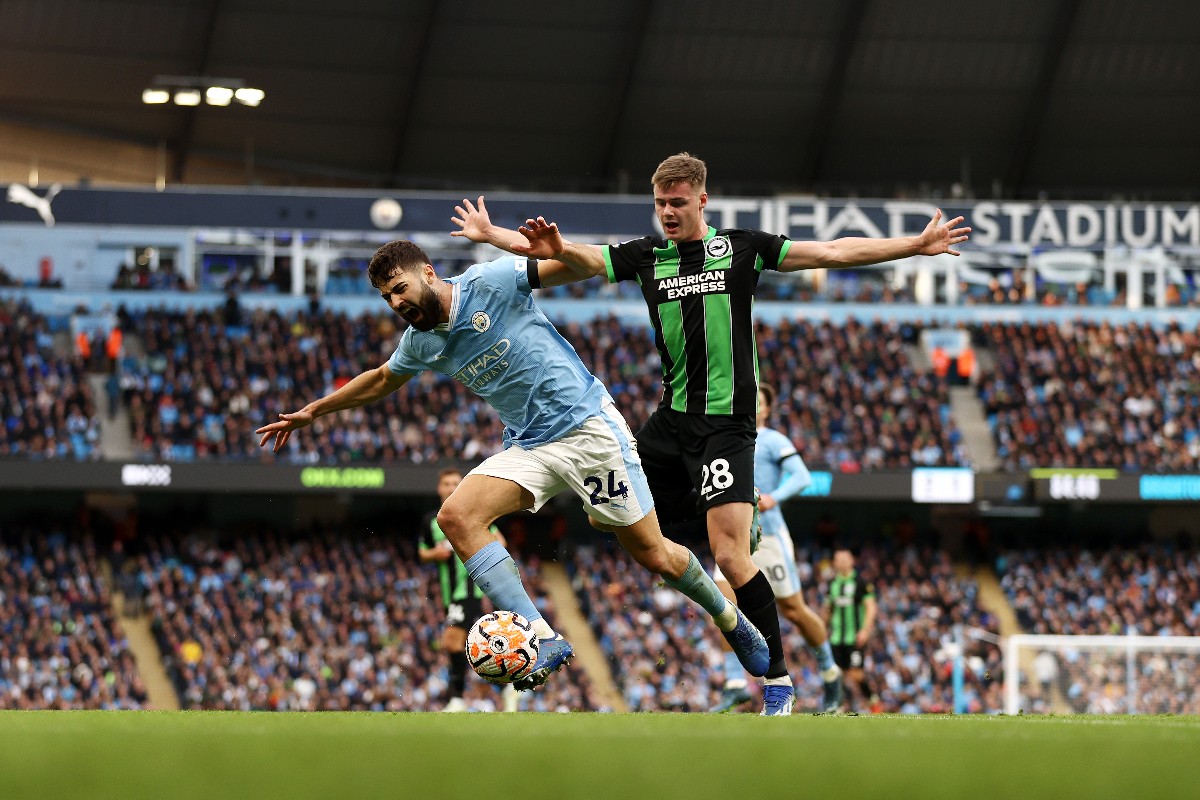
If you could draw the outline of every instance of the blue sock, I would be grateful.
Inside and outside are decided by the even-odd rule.
[[[725,612],[729,603],[710,576],[704,571],[695,555],[689,551],[690,561],[683,574],[677,580],[662,576],[665,583],[696,602],[707,612],[715,617]]]
[[[723,670],[726,683],[739,680],[745,681],[745,672],[736,654],[732,652],[726,652],[724,656],[724,666]]]
[[[464,564],[471,578],[489,598],[497,609],[513,611],[532,622],[543,619],[523,586],[517,566],[504,546],[497,541],[492,541],[467,560]]]
[[[830,645],[827,638],[820,646],[815,647],[809,646],[809,649],[816,659],[819,671],[824,671],[832,667],[834,663]]]

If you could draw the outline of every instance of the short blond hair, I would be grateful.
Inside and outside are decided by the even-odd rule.
[[[681,152],[667,158],[659,164],[652,177],[652,187],[657,188],[664,188],[679,182],[685,182],[699,192],[705,192],[707,170],[705,162],[699,158],[687,152]]]

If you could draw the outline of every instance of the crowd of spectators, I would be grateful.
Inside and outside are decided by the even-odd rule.
[[[119,620],[111,612],[109,588],[100,570],[101,559],[91,537],[42,526],[19,526],[0,529],[0,709],[136,709],[145,707],[147,696]]]
[[[381,365],[390,355],[399,337],[398,318],[367,313],[354,318],[319,310],[288,315],[260,310],[230,320],[227,311],[146,311],[133,315],[133,324],[141,339],[145,356],[123,361],[121,381],[130,415],[134,449],[144,458],[169,460],[273,458],[259,447],[252,430],[339,387],[360,372]],[[454,382],[427,373],[378,403],[319,420],[305,436],[295,437],[279,458],[294,463],[341,463],[368,461],[425,463],[443,458],[469,459],[487,456],[499,449],[502,427],[493,413]]]
[[[708,617],[697,605],[663,585],[620,550],[598,547],[578,549],[570,565],[580,605],[594,630],[630,711],[704,711],[717,703],[724,680],[719,634]],[[975,581],[957,575],[947,552],[909,548],[889,553],[868,549],[859,556],[859,574],[875,583],[879,610],[876,628],[865,649],[865,671],[875,691],[868,711],[895,713],[947,713],[954,708],[952,676],[956,646],[955,625],[996,632],[996,620],[979,606]],[[996,713],[1002,708],[1002,659],[998,646],[965,636],[964,697],[970,713]],[[783,620],[783,637],[789,665],[798,688],[798,707],[818,706],[822,683],[800,632]],[[832,572],[828,559],[820,558],[810,570],[806,552],[799,554],[808,605],[821,610]]]
[[[84,363],[79,357],[59,354],[56,350],[54,334],[50,331],[46,318],[22,302],[0,299],[0,456],[86,460],[99,457],[100,422]]]
[[[365,313],[353,318],[318,308],[289,314],[258,310],[229,323],[227,311],[144,311],[131,316],[132,329],[139,335],[146,355],[122,361],[121,381],[130,413],[135,450],[145,459],[272,459],[258,447],[252,430],[339,387],[362,370],[379,366],[391,353],[405,323],[393,316]],[[903,348],[915,328],[850,321],[844,326],[801,322],[759,327],[763,379],[778,385],[789,402],[780,404],[781,420],[811,465],[850,471],[888,467],[955,465],[967,463],[962,438],[950,416],[946,381],[912,366]],[[294,463],[413,462],[483,458],[501,449],[502,427],[494,412],[456,382],[427,372],[380,402],[318,421],[304,436],[294,437],[278,458]],[[661,393],[660,365],[649,325],[626,324],[611,317],[562,325],[563,334],[610,390],[631,426],[636,429],[657,406]]]
[[[998,458],[1006,469],[1025,469],[1036,466],[1114,467],[1126,470],[1194,471],[1200,468],[1200,329],[1187,330],[1175,324],[1159,329],[1131,323],[1123,326],[1079,320],[1065,323],[986,323],[980,327],[980,336],[996,357],[996,371],[982,375],[978,391],[995,438]]]
[[[1003,660],[1000,648],[986,638],[973,638],[972,631],[982,631],[996,637],[999,621],[978,603],[978,585],[972,577],[959,574],[948,552],[920,546],[890,551],[868,548],[858,555],[856,567],[863,580],[874,582],[878,607],[877,625],[864,650],[864,668],[876,697],[871,700],[871,711],[903,713],[948,713],[954,709],[953,671],[958,642],[956,627],[961,625],[964,661],[964,700],[969,713],[996,713],[1002,710]],[[816,578],[808,578],[807,601],[819,607],[827,591],[829,575],[827,564],[818,561]],[[805,654],[801,637],[791,636],[792,663],[799,663]]]
[[[1200,634],[1200,551],[1148,544],[1138,549],[1097,552],[1080,549],[1047,549],[1005,553],[997,562],[1002,583],[1024,632],[1040,634],[1173,636],[1194,637]],[[1200,670],[1200,653],[1138,651],[1132,665],[1125,647],[1103,652],[1071,648],[1058,648],[1037,653],[1025,689],[1039,689],[1046,703],[1063,702],[1075,713],[1200,713],[1200,696],[1196,685]],[[1052,704],[1034,710],[1053,710]]]
[[[445,622],[434,570],[417,562],[409,536],[352,536],[327,531],[288,537],[257,528],[224,540],[197,532],[185,535],[164,533],[144,539],[138,569],[140,579],[148,588],[146,604],[166,668],[186,709],[427,711],[440,709],[447,701],[447,659],[437,648]],[[558,711],[595,708],[584,672],[568,669],[544,688],[521,696],[521,709]],[[476,710],[491,710],[499,705],[499,690],[470,675],[469,705]],[[535,560],[523,564],[527,582],[541,609],[552,621],[554,608],[542,589]]]
[[[848,321],[843,324],[784,319],[778,325],[757,324],[760,378],[777,389],[779,399],[771,425],[788,434],[809,466],[825,466],[843,472],[923,466],[967,466],[969,457],[960,431],[951,415],[947,381],[927,369],[917,369],[909,358],[906,347],[919,341],[920,324]]]
[[[584,547],[575,551],[569,568],[580,607],[594,632],[628,708],[632,711],[706,711],[715,701],[724,680],[720,671],[723,655],[718,645],[719,636],[709,617],[699,606],[665,585],[624,552],[613,548]]]

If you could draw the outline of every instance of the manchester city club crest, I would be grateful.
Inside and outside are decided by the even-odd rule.
[[[730,242],[728,238],[720,235],[709,240],[706,245],[706,252],[709,258],[716,259],[720,259],[728,256],[731,250]]]
[[[491,325],[491,320],[488,314],[482,311],[478,311],[471,315],[471,322],[474,329],[478,332],[482,333],[487,331]]]

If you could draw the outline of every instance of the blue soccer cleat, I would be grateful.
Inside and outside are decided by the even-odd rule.
[[[789,685],[766,685],[763,689],[763,708],[760,715],[765,716],[786,716],[792,714],[795,698],[794,688]]]
[[[573,647],[560,635],[556,634],[551,638],[541,638],[539,644],[539,653],[538,658],[529,674],[524,677],[512,682],[512,686],[519,691],[527,691],[544,684],[552,673],[566,665],[574,655]]]
[[[737,623],[734,629],[722,633],[745,670],[753,676],[758,677],[764,676],[770,665],[770,657],[767,644],[762,634],[745,616],[740,609],[737,609]]]
[[[728,712],[753,699],[744,681],[732,681],[726,683],[721,692],[719,701],[709,709],[710,713],[721,713]]]

